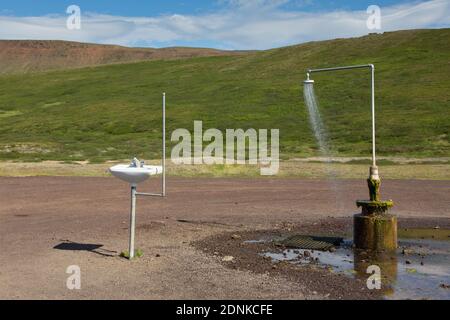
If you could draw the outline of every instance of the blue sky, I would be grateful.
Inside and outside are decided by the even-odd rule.
[[[172,14],[194,14],[214,12],[230,5],[227,1],[215,0],[187,0],[183,1],[175,0],[153,0],[148,1],[138,0],[63,0],[1,0],[1,9],[8,14],[16,16],[38,16],[50,14],[62,14],[69,5],[76,4],[86,11],[114,15],[137,16],[150,16]],[[339,10],[365,10],[370,4],[376,4],[379,6],[392,6],[390,5],[412,2],[407,0],[357,0],[333,1],[315,0],[305,1],[300,0],[296,1],[289,1],[280,7],[286,10],[320,11]]]
[[[336,1],[304,0],[189,0],[179,1],[174,0],[154,1],[132,0],[119,1],[115,0],[0,0],[0,39],[40,39],[65,40],[134,46],[160,47],[171,46],[192,46],[213,47],[223,49],[264,49],[300,43],[308,41],[360,36],[373,32],[380,32],[404,29],[450,27],[450,0],[358,0]],[[81,8],[81,30],[68,30],[66,26],[67,15],[66,8],[74,4]],[[374,3],[381,8],[381,29],[369,30],[367,26],[369,15],[365,10]]]

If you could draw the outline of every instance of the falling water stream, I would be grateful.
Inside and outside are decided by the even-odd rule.
[[[333,189],[335,197],[335,202],[336,206],[339,206],[339,210],[343,211],[344,205],[341,200],[344,198],[340,196],[342,191],[337,182],[337,172],[331,167],[332,159],[332,153],[329,144],[329,138],[327,133],[327,129],[323,122],[320,114],[317,100],[315,95],[313,83],[304,83],[304,97],[306,105],[308,109],[310,123],[322,157],[326,158],[325,162],[329,164],[327,168],[327,173],[331,180],[331,185]]]
[[[304,96],[306,104],[308,109],[310,122],[316,139],[319,146],[320,153],[325,157],[329,158],[330,154],[330,149],[328,143],[328,137],[326,129],[322,120],[320,114],[317,101],[315,95],[313,83],[306,83],[304,86]],[[331,162],[331,159],[328,160]]]

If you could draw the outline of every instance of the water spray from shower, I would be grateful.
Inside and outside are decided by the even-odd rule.
[[[379,180],[378,169],[376,163],[376,136],[375,129],[376,131],[375,122],[375,66],[372,64],[366,64],[368,65],[363,65],[349,66],[329,68],[315,69],[309,69],[307,72],[307,78],[304,82],[305,90],[305,99],[306,97],[306,92],[311,92],[315,81],[310,78],[312,73],[324,72],[345,70],[367,68],[371,69],[371,89],[372,125],[372,165],[370,169],[370,178],[374,180]],[[309,105],[308,104],[308,108],[311,109]]]

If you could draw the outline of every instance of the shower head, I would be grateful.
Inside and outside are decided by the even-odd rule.
[[[304,84],[314,84],[314,80],[310,79],[310,73],[308,72],[307,74],[307,78],[304,82]]]

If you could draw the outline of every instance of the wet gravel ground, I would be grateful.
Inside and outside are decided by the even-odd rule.
[[[293,264],[286,261],[280,261],[274,262],[270,257],[263,255],[268,252],[283,254],[287,248],[278,244],[276,240],[285,238],[295,234],[331,236],[347,238],[351,237],[352,227],[352,218],[329,218],[328,219],[304,224],[294,224],[290,223],[278,226],[279,229],[273,230],[248,231],[237,233],[228,233],[216,235],[203,239],[194,243],[196,247],[211,255],[219,258],[223,257],[230,257],[226,261],[222,258],[222,262],[226,267],[236,270],[250,270],[255,273],[266,274],[275,277],[280,277],[290,282],[303,283],[305,292],[311,292],[330,299],[349,299],[353,300],[366,299],[383,299],[382,292],[368,289],[364,278],[352,278],[322,267],[318,263],[302,264]],[[438,226],[444,229],[450,229],[450,219],[445,218],[435,219],[404,218],[399,220],[399,228],[434,228]]]
[[[367,292],[363,283],[345,277],[329,275],[316,268],[297,270],[288,265],[279,264],[275,268],[258,253],[266,248],[266,244],[243,244],[243,241],[298,232],[332,235],[348,234],[351,230],[351,216],[356,213],[355,200],[367,197],[367,182],[352,180],[334,181],[285,179],[168,179],[168,198],[138,198],[136,246],[144,252],[143,258],[131,262],[119,257],[120,252],[128,248],[129,186],[113,178],[79,178],[35,177],[31,178],[0,178],[0,298],[5,299],[322,299],[332,298],[353,299],[378,298],[371,292]],[[383,181],[382,194],[394,199],[397,205],[392,212],[400,216],[400,225],[419,226],[447,225],[450,218],[450,181],[387,180]],[[78,291],[66,289],[67,269],[71,264],[80,266],[82,274],[82,289]],[[152,180],[140,186],[139,191],[157,191],[159,180]],[[232,262],[223,261],[226,256],[233,256]],[[336,190],[340,190],[337,203]]]

